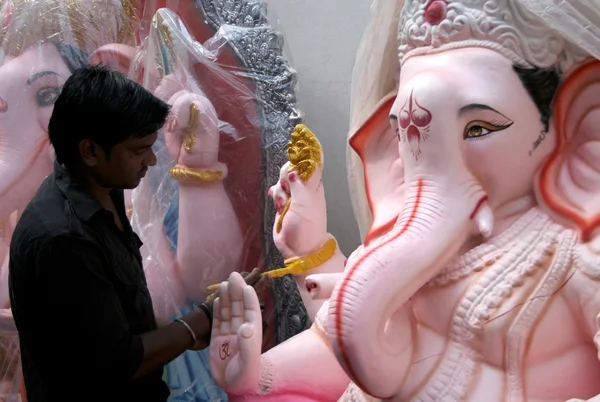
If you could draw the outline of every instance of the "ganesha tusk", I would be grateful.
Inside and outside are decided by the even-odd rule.
[[[475,225],[475,230],[479,233],[485,238],[489,238],[492,234],[494,223],[494,219],[493,212],[486,199],[479,207],[474,214],[473,220]]]

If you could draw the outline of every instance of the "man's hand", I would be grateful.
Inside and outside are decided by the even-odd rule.
[[[250,273],[246,272],[242,272],[241,275],[244,279],[247,285],[253,286],[259,296],[264,289],[267,277],[266,275],[261,277],[259,268],[254,268]],[[220,296],[221,289],[219,289],[210,295],[208,299],[205,303],[212,311],[214,302],[214,300]],[[261,310],[263,307],[261,303]]]
[[[206,314],[206,312],[200,309],[194,311],[203,315],[209,321],[200,327],[206,328],[207,333],[197,334],[197,341],[195,345],[189,349],[194,350],[204,350],[210,343],[212,324],[212,320],[214,316],[214,302],[221,294],[221,289],[216,291],[216,292],[209,296],[208,300],[203,303],[209,311],[210,315]],[[267,281],[267,276],[261,276],[259,268],[254,268],[250,273],[246,272],[240,273],[246,284],[252,286],[259,296],[264,289],[265,284]],[[260,311],[264,311],[264,304],[260,302]],[[263,328],[265,326],[263,321]]]

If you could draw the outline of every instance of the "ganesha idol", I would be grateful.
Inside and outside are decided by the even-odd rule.
[[[477,0],[375,0],[371,19],[359,50],[354,73],[349,168],[354,207],[365,241],[351,256],[310,329],[261,355],[260,313],[255,292],[233,273],[215,308],[211,349],[211,366],[215,379],[232,400],[357,401],[599,401],[600,397],[600,7],[597,1]],[[313,275],[317,287],[323,278]]]
[[[43,180],[53,169],[54,155],[48,139],[47,128],[53,105],[62,86],[73,70],[87,64],[87,54],[109,42],[134,43],[133,5],[125,0],[116,4],[94,1],[62,1],[2,0],[0,4],[0,210],[0,234],[2,238],[0,246],[0,296],[0,397],[9,400],[19,400],[21,392],[20,359],[16,329],[9,304],[8,283],[8,253],[11,236],[20,211],[26,206]]]

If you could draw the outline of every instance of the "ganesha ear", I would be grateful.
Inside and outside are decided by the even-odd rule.
[[[128,76],[130,69],[130,67],[134,59],[136,52],[136,48],[128,45],[118,44],[109,44],[100,47],[89,56],[88,62],[91,64],[103,64],[115,69]]]
[[[600,61],[594,61],[581,67],[569,76],[560,89],[555,105],[555,124],[557,140],[555,148],[543,165],[536,179],[536,194],[541,205],[547,208],[550,214],[561,223],[578,231],[582,242],[587,243],[600,235]]]
[[[349,139],[349,143],[362,162],[364,177],[364,186],[373,221],[364,241],[365,245],[389,231],[395,224],[402,205],[404,174],[403,166],[399,151],[397,132],[393,130],[389,119],[390,111],[398,94],[394,91],[387,95],[376,105],[375,109],[365,122]]]

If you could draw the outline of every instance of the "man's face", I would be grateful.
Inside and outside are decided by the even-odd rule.
[[[107,155],[99,146],[97,152],[97,163],[93,170],[94,177],[100,185],[107,188],[122,189],[133,189],[137,187],[147,171],[148,167],[156,165],[157,160],[152,147],[157,138],[157,133],[142,137],[133,137],[114,146]]]

